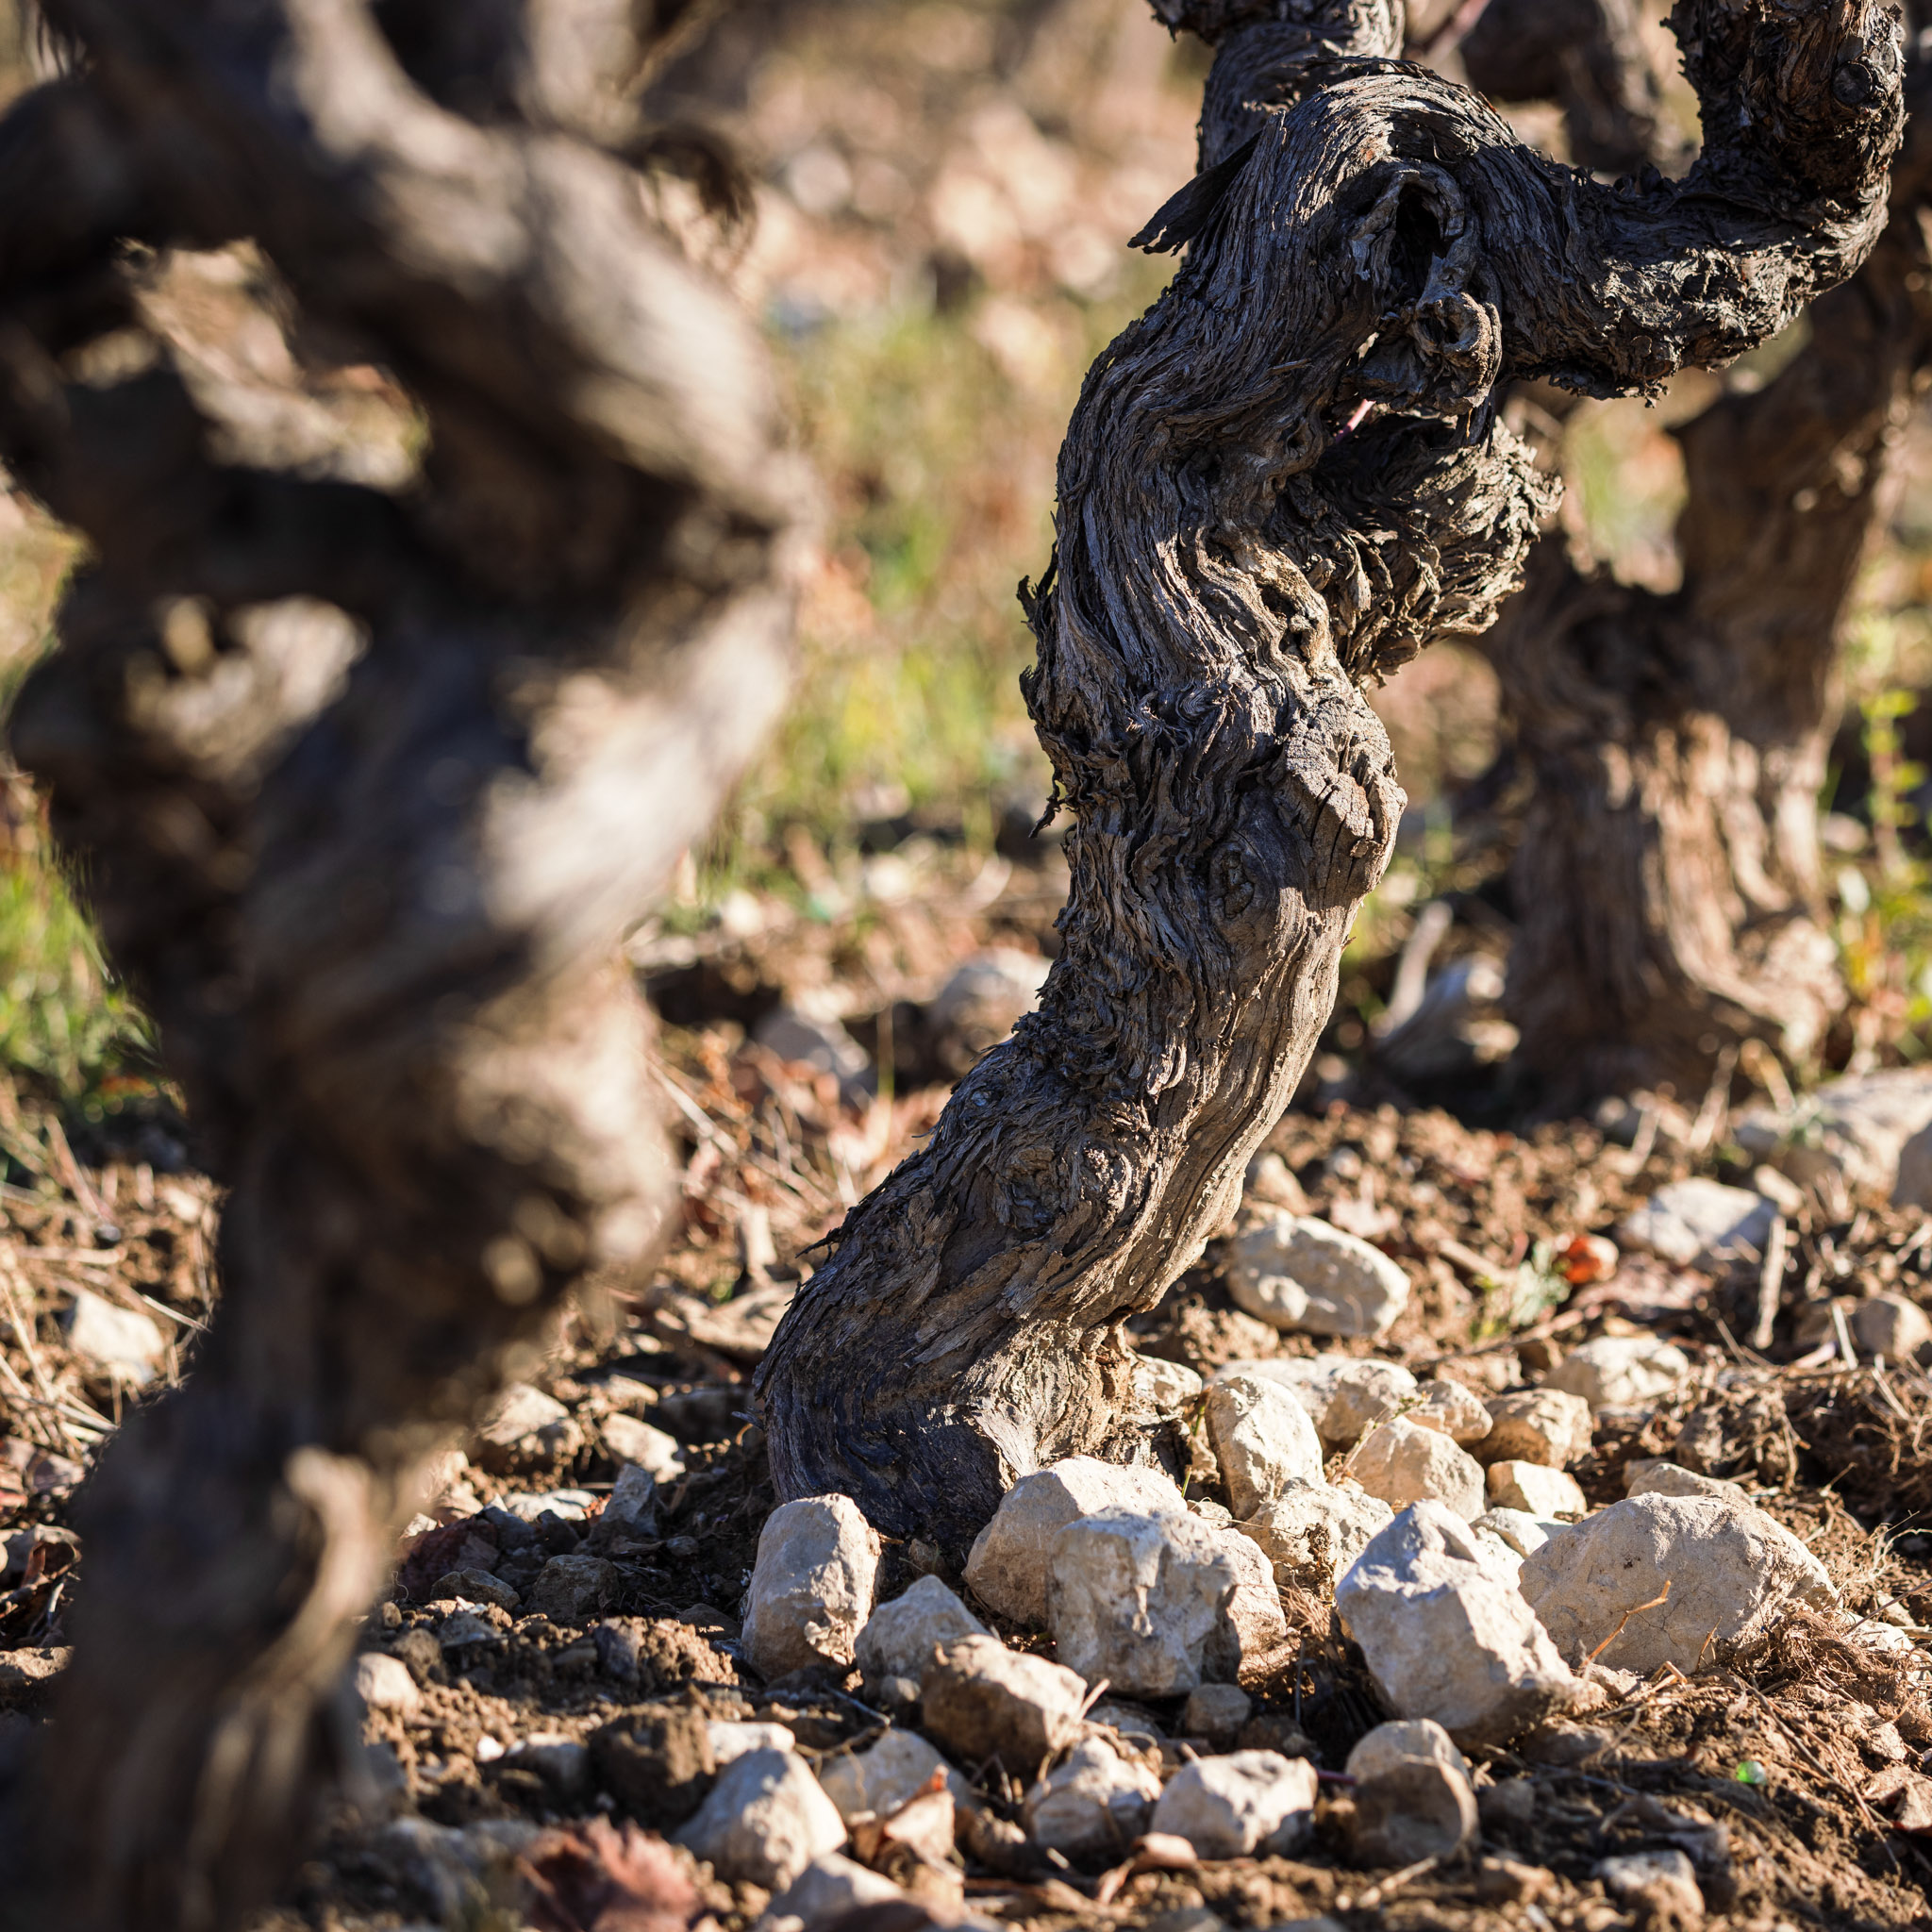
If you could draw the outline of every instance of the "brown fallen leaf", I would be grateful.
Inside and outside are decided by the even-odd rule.
[[[626,1821],[621,1830],[600,1817],[582,1826],[547,1831],[518,1864],[532,1892],[525,1912],[536,1932],[688,1932],[701,1913],[695,1887],[666,1842]]]

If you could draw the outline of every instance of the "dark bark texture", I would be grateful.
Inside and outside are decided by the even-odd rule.
[[[1677,526],[1683,585],[1668,596],[1624,583],[1552,534],[1534,554],[1524,591],[1488,639],[1520,754],[1535,781],[1513,874],[1520,925],[1506,996],[1527,1060],[1564,1100],[1667,1083],[1694,1098],[1747,1041],[1762,1041],[1802,1067],[1845,1005],[1823,904],[1817,833],[1819,799],[1839,708],[1838,650],[1860,560],[1885,511],[1887,458],[1932,366],[1932,289],[1924,218],[1932,180],[1932,71],[1916,58],[1907,80],[1910,115],[1883,237],[1857,276],[1813,305],[1807,342],[1761,390],[1728,394],[1678,431],[1689,494]]]
[[[1133,1456],[1141,1443],[1123,1321],[1156,1301],[1233,1207],[1248,1158],[1292,1091],[1328,1013],[1352,911],[1384,869],[1403,799],[1363,687],[1442,635],[1481,633],[1516,583],[1550,491],[1493,406],[1500,382],[1536,375],[1593,395],[1651,390],[1684,362],[1721,362],[1767,337],[1858,263],[1882,226],[1903,61],[1896,19],[1867,0],[1685,1],[1674,17],[1708,142],[1687,180],[1612,189],[1535,155],[1474,94],[1397,58],[1404,23],[1395,0],[1156,0],[1161,19],[1216,43],[1202,121],[1201,175],[1157,215],[1147,239],[1189,253],[1170,291],[1108,349],[1087,380],[1059,459],[1057,558],[1027,607],[1040,651],[1024,689],[1073,824],[1063,942],[1038,1011],[961,1083],[931,1141],[847,1218],[830,1260],[802,1291],[759,1371],[758,1394],[780,1492],[848,1491],[882,1529],[964,1543],[1017,1474],[1067,1453]]]
[[[20,698],[13,747],[50,790],[56,828],[81,860],[111,953],[153,1011],[215,1173],[227,1184],[218,1313],[189,1384],[129,1421],[83,1503],[89,1568],[50,1742],[14,1818],[40,1885],[8,1890],[16,1922],[94,1932],[240,1925],[285,1875],[347,1731],[332,1713],[357,1613],[372,1600],[437,1451],[475,1413],[585,1269],[641,1252],[663,1209],[666,1168],[644,1094],[645,1014],[614,947],[714,807],[784,691],[801,490],[756,331],[646,215],[624,101],[657,36],[690,9],[543,0],[49,0],[53,24],[83,50],[75,76],[26,96],[0,125],[0,446],[15,475],[91,541],[92,559],[60,613],[61,646]],[[356,444],[288,433],[305,413],[235,408],[151,325],[174,254],[246,242],[272,264],[298,328],[400,381],[420,413],[421,463],[391,489],[359,482]]]

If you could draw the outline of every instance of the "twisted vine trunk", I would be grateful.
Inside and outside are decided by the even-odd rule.
[[[1668,1082],[1687,1096],[1704,1092],[1725,1051],[1759,1039],[1799,1063],[1813,1056],[1846,1000],[1824,912],[1818,845],[1819,800],[1840,708],[1839,648],[1860,562],[1885,510],[1887,460],[1932,364],[1932,271],[1923,222],[1932,181],[1932,73],[1917,61],[1907,88],[1911,114],[1883,236],[1856,277],[1813,305],[1808,341],[1762,390],[1727,395],[1676,432],[1686,463],[1687,501],[1677,525],[1683,587],[1668,596],[1619,582],[1605,566],[1574,558],[1554,534],[1533,556],[1526,591],[1507,610],[1488,641],[1519,747],[1536,781],[1512,878],[1520,920],[1507,993],[1524,1058],[1570,1099]]]
[[[1202,175],[1156,218],[1156,244],[1190,246],[1175,284],[1091,372],[1061,452],[1056,562],[1028,608],[1040,652],[1025,692],[1074,824],[1062,944],[1037,1013],[961,1083],[931,1141],[847,1219],[832,1258],[801,1293],[764,1360],[757,1386],[781,1493],[846,1491],[883,1529],[965,1542],[1016,1474],[1067,1453],[1131,1454],[1138,1427],[1122,1322],[1155,1302],[1231,1206],[1249,1156],[1293,1090],[1328,1012],[1351,914],[1384,869],[1403,797],[1362,687],[1441,635],[1480,633],[1517,581],[1547,489],[1492,406],[1499,382],[1536,375],[1596,395],[1653,388],[1683,362],[1720,362],[1773,333],[1813,293],[1852,271],[1876,235],[1898,120],[1900,38],[1892,16],[1866,0],[1682,0],[1674,19],[1709,141],[1688,180],[1616,192],[1540,158],[1468,92],[1394,59],[1403,33],[1397,0],[1157,0],[1158,15],[1216,43],[1202,125]]]
[[[584,8],[572,0],[48,0],[84,64],[0,120],[0,447],[16,475],[90,540],[93,558],[60,613],[61,648],[21,697],[13,740],[85,871],[110,951],[149,1005],[215,1171],[227,1185],[220,1306],[189,1384],[131,1418],[84,1498],[88,1571],[45,1762],[15,1801],[17,1843],[39,1857],[39,1889],[8,1888],[17,1921],[86,1932],[239,1926],[284,1877],[347,1738],[329,1711],[353,1637],[437,1451],[496,1391],[510,1349],[532,1339],[585,1269],[641,1250],[663,1206],[665,1171],[642,1078],[645,1015],[614,946],[712,808],[783,693],[800,492],[755,331],[645,216],[637,175],[610,148],[627,136],[622,86],[686,7]],[[355,450],[249,455],[250,423],[213,421],[144,317],[145,278],[169,251],[242,241],[258,243],[309,326],[401,378],[420,408],[427,448],[416,475],[390,492],[352,481]]]

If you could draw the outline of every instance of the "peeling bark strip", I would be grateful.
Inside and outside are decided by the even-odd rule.
[[[1155,0],[1161,19],[1218,42],[1201,130],[1204,176],[1161,211],[1150,232],[1191,252],[1171,291],[1111,346],[1089,376],[1060,457],[1057,562],[1028,608],[1040,652],[1024,690],[1074,824],[1062,945],[1037,1013],[961,1083],[930,1143],[855,1210],[778,1333],[758,1384],[781,1494],[846,1491],[882,1529],[965,1542],[1016,1474],[1067,1453],[1131,1454],[1139,1430],[1121,1322],[1158,1299],[1233,1204],[1247,1158],[1297,1083],[1328,1012],[1351,914],[1384,869],[1401,804],[1385,735],[1358,690],[1441,636],[1482,632],[1517,581],[1547,489],[1491,406],[1500,381],[1536,375],[1596,395],[1653,388],[1681,363],[1721,361],[1761,341],[1860,260],[1883,224],[1885,170],[1898,136],[1901,34],[1874,0],[1685,0],[1674,19],[1707,130],[1705,154],[1685,182],[1615,191],[1540,158],[1472,94],[1397,59],[1402,18],[1391,0]]]
[[[1811,309],[1809,341],[1761,391],[1728,395],[1679,430],[1689,491],[1677,528],[1683,588],[1668,596],[1619,582],[1600,564],[1574,561],[1554,534],[1535,553],[1525,591],[1504,614],[1488,644],[1535,789],[1513,874],[1520,925],[1507,987],[1525,1058],[1563,1091],[1581,1097],[1670,1082],[1687,1097],[1705,1091],[1724,1053],[1760,1039],[1799,1062],[1813,1057],[1846,1000],[1823,905],[1817,808],[1840,707],[1839,647],[1861,558],[1886,509],[1888,456],[1932,369],[1932,260],[1923,222],[1932,185],[1932,63],[1919,57],[1909,75],[1907,140],[1892,176],[1890,223],[1859,274]]]
[[[28,1922],[89,1932],[240,1925],[281,1881],[343,1743],[327,1704],[432,1453],[494,1391],[509,1346],[529,1340],[586,1266],[640,1249],[662,1208],[664,1167],[643,1093],[644,1009],[612,953],[756,741],[785,687],[799,489],[756,331],[645,218],[637,175],[615,155],[652,8],[566,0],[392,0],[393,45],[364,0],[49,0],[53,24],[85,49],[81,75],[29,95],[0,125],[0,449],[17,475],[91,540],[94,559],[61,613],[62,648],[21,698],[15,739],[85,872],[112,952],[152,1010],[228,1199],[222,1234],[223,1300],[191,1384],[132,1420],[90,1491],[76,1657],[20,1840],[44,1858]],[[428,431],[420,475],[393,495],[354,483],[355,449],[281,460],[248,420],[213,421],[143,320],[143,245],[205,248],[255,240],[314,326],[408,386]]]

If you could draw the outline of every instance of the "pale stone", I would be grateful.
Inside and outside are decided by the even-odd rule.
[[[1008,1771],[1024,1777],[1036,1774],[1044,1760],[1075,1740],[1088,1686],[1074,1670],[1039,1657],[1010,1652],[991,1637],[968,1637],[945,1646],[922,1678],[922,1715],[927,1735],[970,1765],[996,1756]]]
[[[1236,1524],[1208,1524],[1219,1547],[1234,1566],[1238,1583],[1226,1609],[1243,1660],[1260,1657],[1285,1640],[1289,1630],[1270,1559]]]
[[[1091,1738],[1076,1745],[1067,1760],[1030,1789],[1024,1802],[1023,1818],[1029,1838],[1041,1846],[1071,1857],[1121,1854],[1145,1830],[1152,1809],[1161,1793],[1160,1779],[1143,1765],[1124,1759],[1105,1739]]]
[[[1460,1446],[1473,1449],[1487,1439],[1494,1424],[1488,1406],[1471,1390],[1456,1381],[1438,1379],[1421,1385],[1421,1401],[1406,1411],[1409,1420],[1446,1434]]]
[[[622,1468],[599,1521],[620,1526],[640,1538],[652,1534],[656,1526],[656,1478],[641,1465],[629,1462]]]
[[[1240,1664],[1242,1644],[1230,1611],[1242,1574],[1230,1545],[1238,1539],[1187,1515],[1148,1516],[1116,1508],[1082,1518],[1058,1533],[1052,1547],[1048,1616],[1059,1658],[1090,1683],[1104,1679],[1124,1696],[1165,1696],[1182,1694],[1207,1679],[1231,1679]]]
[[[1618,1239],[1626,1245],[1646,1250],[1677,1266],[1719,1267],[1748,1250],[1760,1254],[1777,1210],[1774,1204],[1759,1193],[1701,1177],[1690,1177],[1667,1184],[1618,1224]]]
[[[1484,1474],[1479,1463],[1445,1435],[1400,1417],[1373,1430],[1355,1453],[1349,1473],[1368,1494],[1378,1497],[1398,1509],[1423,1499],[1442,1504],[1468,1521],[1481,1513],[1484,1506]]]
[[[611,1456],[624,1463],[634,1465],[649,1473],[658,1482],[672,1483],[686,1472],[686,1457],[679,1441],[662,1429],[630,1415],[619,1413],[605,1417],[597,1426]]]
[[[724,1767],[697,1812],[676,1835],[676,1840],[728,1882],[756,1884],[771,1891],[782,1890],[815,1860],[840,1849],[847,1836],[844,1821],[802,1758],[793,1752],[752,1751]]]
[[[588,1624],[615,1601],[622,1587],[622,1577],[613,1563],[586,1554],[569,1554],[549,1558],[528,1590],[529,1606],[562,1625]]]
[[[1487,1404],[1490,1430],[1472,1451],[1485,1464],[1502,1460],[1537,1462],[1555,1469],[1565,1469],[1588,1456],[1592,1445],[1593,1423],[1591,1404],[1583,1395],[1552,1387],[1501,1395]]]
[[[1646,1924],[1674,1926],[1684,1932],[1703,1923],[1705,1907],[1692,1861],[1683,1851],[1675,1848],[1622,1855],[1600,1860],[1595,1871],[1607,1893],[1617,1905],[1640,1913]]]
[[[1260,1376],[1291,1391],[1320,1430],[1338,1378],[1359,1365],[1354,1358],[1332,1354],[1310,1357],[1286,1357],[1228,1361],[1208,1376],[1208,1386],[1246,1375]]]
[[[1849,1324],[1861,1356],[1881,1357],[1889,1362],[1917,1362],[1932,1338],[1932,1321],[1917,1304],[1900,1294],[1876,1294],[1849,1305]]]
[[[1203,1739],[1219,1747],[1225,1748],[1253,1713],[1252,1700],[1237,1685],[1219,1683],[1201,1686],[1189,1694],[1183,1711],[1180,1729],[1183,1736]]]
[[[1597,1338],[1579,1345],[1548,1376],[1544,1387],[1581,1396],[1593,1409],[1651,1407],[1676,1389],[1691,1374],[1691,1363],[1679,1348],[1648,1336]]]
[[[715,1720],[706,1722],[715,1763],[722,1766],[754,1750],[790,1751],[797,1748],[793,1734],[783,1724],[767,1722]]]
[[[1405,1761],[1426,1759],[1443,1762],[1468,1779],[1468,1762],[1446,1730],[1430,1719],[1391,1721],[1375,1726],[1355,1744],[1342,1769],[1347,1775],[1360,1779],[1374,1777]]]
[[[1249,1374],[1217,1381],[1206,1393],[1206,1414],[1210,1441],[1226,1484],[1232,1514],[1238,1520],[1248,1517],[1291,1481],[1320,1479],[1324,1459],[1321,1441],[1304,1407],[1290,1391],[1272,1381]]]
[[[1282,1209],[1264,1209],[1257,1224],[1229,1241],[1226,1271],[1230,1293],[1239,1307],[1278,1328],[1348,1338],[1384,1336],[1407,1306],[1410,1292],[1409,1277],[1400,1266],[1370,1243],[1318,1218],[1298,1216]]]
[[[850,1664],[854,1659],[857,1636],[872,1610],[881,1549],[877,1536],[851,1498],[834,1494],[795,1500],[772,1512],[760,1533],[742,1635],[745,1658],[767,1681],[824,1662]]]
[[[1290,1759],[1274,1752],[1252,1750],[1186,1763],[1167,1784],[1153,1813],[1152,1832],[1185,1839],[1204,1859],[1225,1859],[1262,1854],[1283,1856],[1298,1848],[1311,1833],[1318,1781],[1315,1767],[1304,1758]]]
[[[891,1880],[834,1850],[813,1860],[772,1901],[761,1923],[776,1931],[787,1924],[807,1927],[870,1906],[891,1904],[906,1896]]]
[[[856,1661],[868,1683],[898,1676],[917,1681],[940,1646],[964,1636],[991,1634],[944,1583],[931,1574],[917,1579],[901,1596],[877,1607],[859,1633],[855,1645]]]
[[[398,1657],[371,1651],[357,1657],[355,1669],[356,1688],[366,1707],[408,1716],[421,1705],[421,1693],[407,1667]]]
[[[146,1313],[116,1305],[84,1288],[75,1288],[67,1332],[68,1346],[76,1354],[108,1370],[126,1385],[141,1387],[152,1381],[167,1353],[167,1341],[158,1324]]]
[[[942,1774],[957,1804],[976,1803],[969,1786],[932,1745],[913,1731],[894,1728],[863,1753],[841,1754],[823,1758],[817,1767],[820,1783],[848,1824],[862,1815],[889,1815],[930,1785],[935,1774]]]
[[[1487,1473],[1487,1494],[1492,1506],[1545,1519],[1585,1514],[1589,1507],[1580,1486],[1567,1472],[1531,1461],[1508,1460],[1492,1463]]]
[[[1528,1556],[1546,1541],[1551,1531],[1562,1525],[1544,1522],[1533,1515],[1517,1508],[1495,1507],[1486,1510],[1471,1526],[1476,1531],[1494,1536],[1520,1557]]]
[[[513,1384],[504,1393],[477,1431],[481,1441],[501,1448],[512,1448],[528,1437],[569,1420],[569,1411],[559,1401],[526,1384]]]
[[[1204,1391],[1203,1377],[1184,1365],[1154,1357],[1137,1357],[1133,1364],[1133,1381],[1138,1399],[1162,1417],[1177,1416]]]
[[[1665,1457],[1636,1459],[1624,1466],[1625,1493],[1632,1496],[1653,1494],[1681,1496],[1716,1496],[1749,1504],[1749,1494],[1740,1483],[1686,1469]]]
[[[1277,1585],[1307,1590],[1324,1597],[1393,1513],[1389,1504],[1352,1484],[1340,1488],[1321,1481],[1293,1482],[1237,1526],[1268,1556]]]
[[[1043,958],[1010,946],[991,947],[962,961],[946,981],[926,1014],[936,1055],[951,1074],[963,1074],[990,1049],[1007,1037],[1024,1015],[1034,1010],[1051,963]]]
[[[1337,1588],[1336,1606],[1346,1633],[1362,1650],[1370,1674],[1386,1707],[1402,1718],[1432,1718],[1463,1745],[1501,1743],[1572,1703],[1580,1692],[1576,1681],[1526,1602],[1486,1567],[1471,1525],[1440,1503],[1422,1501],[1405,1510],[1373,1541]]]
[[[1836,1079],[1801,1099],[1793,1113],[1781,1114],[1772,1108],[1750,1108],[1734,1123],[1733,1137],[1754,1158],[1769,1161],[1794,1181],[1810,1188],[1836,1174],[1849,1189],[1873,1191],[1901,1206],[1932,1206],[1916,1191],[1925,1179],[1932,1179],[1932,1069],[1892,1069]]]
[[[1576,1662],[1597,1651],[1604,1664],[1645,1675],[1668,1663],[1688,1673],[1759,1635],[1791,1601],[1828,1607],[1836,1595],[1819,1558],[1764,1511],[1718,1496],[1633,1496],[1557,1531],[1523,1564],[1521,1590],[1563,1656]]]
[[[1407,1405],[1421,1398],[1415,1376],[1395,1363],[1371,1359],[1347,1362],[1331,1379],[1328,1401],[1317,1424],[1323,1441],[1338,1449],[1352,1447],[1369,1429],[1403,1412]]]
[[[1424,1719],[1381,1724],[1357,1742],[1344,1768],[1355,1780],[1351,1844],[1357,1862],[1369,1867],[1406,1866],[1425,1858],[1451,1858],[1475,1839],[1479,1824],[1474,1789],[1465,1760],[1441,1724]]]
[[[1186,1501],[1171,1478],[1157,1469],[1113,1465],[1089,1457],[1063,1459],[1019,1480],[1002,1500],[999,1508],[973,1544],[964,1577],[974,1594],[998,1615],[1032,1627],[1043,1626],[1047,1616],[1048,1553],[1055,1536],[1069,1524],[1096,1510],[1116,1507],[1148,1513],[1186,1513]]]

